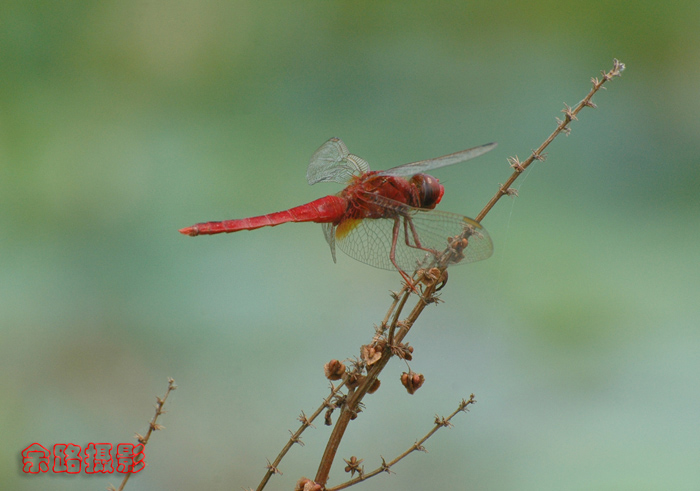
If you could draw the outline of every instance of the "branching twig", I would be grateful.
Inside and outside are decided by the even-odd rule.
[[[392,345],[387,344],[379,360],[371,365],[364,380],[348,397],[329,439],[314,481],[323,486],[326,482],[339,445],[349,422],[357,413],[357,409],[362,400],[369,390],[376,382],[381,372],[393,355],[391,347],[400,343],[425,307],[429,304],[439,279],[439,278],[426,286],[409,315],[400,323],[403,327],[394,336]],[[411,291],[410,287],[404,287],[403,296],[395,312],[390,328],[391,333],[399,323],[398,319]]]
[[[168,380],[169,384],[168,388],[163,398],[156,397],[157,403],[155,413],[151,421],[150,421],[148,430],[145,436],[143,436],[137,433],[136,438],[140,444],[146,446],[153,431],[160,430],[164,428],[162,425],[157,424],[158,417],[166,412],[163,408],[170,392],[177,389],[174,379],[170,378]],[[116,491],[123,491],[124,488],[129,479],[132,474],[131,470],[125,474],[120,486]],[[115,491],[113,487],[109,485],[108,490]]]
[[[506,182],[500,186],[498,191],[476,217],[474,221],[481,222],[486,215],[493,207],[500,198],[505,195],[512,195],[515,191],[510,187],[518,177],[530,164],[536,160],[544,160],[546,157],[544,151],[549,144],[562,132],[568,135],[570,131],[569,125],[571,121],[577,119],[577,114],[585,107],[597,108],[595,104],[591,102],[592,96],[602,88],[604,83],[617,76],[621,76],[621,72],[625,69],[625,64],[613,59],[613,68],[608,72],[602,72],[602,79],[592,78],[593,87],[585,98],[573,109],[565,104],[565,109],[561,110],[565,115],[564,121],[557,118],[557,127],[547,139],[522,163],[515,157],[511,157],[509,161],[514,169],[514,172]]]
[[[333,398],[346,383],[342,382],[336,387],[331,384],[331,391],[329,395],[309,418],[302,412],[299,418],[301,424],[295,433],[293,433],[288,441],[278,455],[274,462],[270,463],[266,466],[267,470],[265,475],[256,489],[256,491],[262,491],[273,474],[279,473],[278,466],[283,458],[292,446],[296,443],[302,444],[300,439],[301,435],[325,409],[329,407]]]
[[[457,409],[446,418],[436,416],[433,428],[427,434],[417,441],[405,451],[389,462],[386,462],[382,457],[382,465],[373,471],[365,473],[363,470],[358,470],[360,475],[358,477],[327,489],[324,491],[338,491],[346,488],[384,472],[388,473],[393,466],[413,452],[418,451],[425,451],[423,444],[434,434],[441,428],[452,426],[451,421],[454,416],[459,413],[468,411],[468,406],[477,402],[476,401],[473,393],[468,400],[463,399],[460,403]]]
[[[320,491],[324,489],[339,446],[350,420],[358,415],[364,396],[378,387],[378,377],[391,358],[396,355],[408,360],[413,349],[401,343],[426,306],[439,301],[435,292],[446,284],[446,266],[463,258],[462,252],[472,237],[478,237],[479,231],[476,226],[466,226],[462,234],[448,239],[448,247],[436,257],[434,269],[415,271],[415,285],[405,285],[399,293],[392,292],[393,301],[371,344],[362,348],[368,353],[372,353],[371,358],[358,362],[353,370],[346,373],[346,383],[352,375],[354,381],[347,394],[339,405],[341,412],[331,433],[314,480],[303,478],[297,483],[297,489]],[[508,159],[514,172],[476,217],[475,222],[481,222],[501,197],[505,195],[518,195],[511,186],[523,171],[536,160],[545,160],[544,149],[561,133],[569,134],[569,125],[584,107],[596,107],[591,101],[594,94],[602,88],[604,83],[621,74],[626,66],[615,59],[612,70],[602,73],[603,79],[592,78],[593,87],[586,97],[574,108],[566,106],[564,110],[565,120],[557,120],[557,128],[522,164],[516,156]],[[366,474],[358,467],[362,461],[355,458],[346,461],[351,472],[359,472],[360,476],[326,491],[338,491],[382,472],[389,472],[393,465],[414,451],[422,449],[422,443],[441,427],[449,425],[452,418],[457,412],[464,411],[473,401],[473,397],[468,401],[463,401],[458,410],[447,418],[436,418],[435,427],[423,438],[391,462],[384,461],[379,468]],[[406,387],[411,394],[422,382],[424,376],[410,372],[406,376]],[[403,320],[399,320],[411,293],[418,293],[418,299],[408,315]],[[275,469],[284,452],[269,468]],[[261,491],[268,479],[268,475],[257,491]],[[293,435],[288,445],[294,444]],[[366,375],[361,374],[366,369]]]

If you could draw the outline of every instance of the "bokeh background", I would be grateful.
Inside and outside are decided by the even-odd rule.
[[[519,199],[503,199],[484,222],[495,243],[495,255],[486,262],[453,268],[440,305],[426,310],[408,340],[416,349],[412,369],[426,374],[426,386],[410,397],[397,381],[405,365],[394,361],[340,448],[339,457],[363,457],[368,470],[400,453],[430,428],[435,413],[446,414],[473,391],[479,403],[427,443],[429,453],[414,455],[361,489],[700,490],[700,241],[697,188],[700,183],[700,4],[696,1],[465,1],[82,1],[1,1],[0,7],[0,480],[3,490],[102,490],[119,476],[24,475],[19,452],[31,443],[133,442],[133,433],[143,433],[170,376],[179,385],[146,452],[149,465],[125,489],[180,490],[254,488],[286,439],[300,411],[312,412],[328,391],[321,367],[329,359],[356,356],[385,312],[400,276],[360,264],[341,254],[334,265],[318,224],[296,224],[226,236],[187,238],[176,230],[200,221],[243,217],[281,210],[340,190],[336,185],[307,186],[304,173],[311,153],[330,136],[338,136],[377,170],[497,140],[499,148],[475,161],[436,172],[448,191],[439,208],[473,217],[509,174],[507,156],[525,157],[551,132],[565,102],[573,106],[589,91],[589,80],[619,57],[628,70],[594,98],[600,109],[583,111],[569,135],[549,146],[549,157],[518,180]],[[289,455],[267,489],[289,489],[301,475],[313,477],[329,430],[320,422]],[[346,479],[339,464],[331,474],[331,484]]]

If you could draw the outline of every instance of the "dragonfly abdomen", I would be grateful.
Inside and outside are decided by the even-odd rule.
[[[286,210],[270,214],[254,217],[239,219],[199,223],[195,225],[181,229],[180,233],[191,236],[208,235],[237,232],[243,230],[253,230],[268,226],[274,226],[289,222],[304,222],[331,223],[339,221],[346,211],[347,201],[337,196],[327,196],[306,204]]]

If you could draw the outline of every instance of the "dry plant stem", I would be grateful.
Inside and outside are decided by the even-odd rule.
[[[393,301],[386,315],[381,324],[382,328],[385,328],[394,309],[398,303],[401,296],[405,292],[406,286],[399,293],[391,291],[392,295]]]
[[[360,403],[393,355],[388,342],[387,348],[382,354],[381,358],[369,368],[366,378],[356,389],[350,393],[330,436],[314,481],[324,486],[327,481],[337,450],[350,420],[357,411]],[[429,304],[439,279],[439,277],[426,286],[409,315],[401,323],[402,327],[394,336],[394,344],[400,343],[425,307]],[[390,333],[394,332],[397,326],[399,317],[411,292],[411,288],[404,288],[401,300],[396,308],[390,327]]]
[[[397,308],[397,301],[394,301],[391,306],[387,313],[387,320],[390,316],[392,310],[396,309],[394,316],[389,329],[388,342],[389,346],[393,346],[395,332],[398,322],[398,318],[404,307],[407,300],[408,300],[411,291],[409,286],[405,285],[401,291],[401,298],[399,302]],[[397,300],[399,297],[397,295]]]
[[[511,186],[518,177],[530,164],[536,160],[544,160],[545,157],[543,153],[547,146],[562,132],[568,134],[569,130],[568,126],[571,121],[577,119],[576,116],[584,107],[597,107],[591,101],[593,95],[601,89],[604,83],[616,76],[620,76],[622,71],[625,69],[625,65],[614,58],[613,63],[613,68],[608,72],[602,72],[602,79],[592,78],[593,86],[587,96],[573,109],[567,106],[562,111],[565,115],[564,121],[558,120],[558,126],[547,139],[535,150],[532,153],[528,159],[521,163],[515,158],[511,160],[512,165],[515,170],[508,180],[504,184],[500,186],[497,192],[477,216],[474,221],[481,222],[486,215],[501,197],[508,194],[512,194]]]
[[[358,477],[327,489],[324,491],[339,491],[384,472],[389,473],[392,467],[410,454],[416,451],[425,451],[423,444],[434,434],[441,428],[451,426],[451,420],[457,413],[468,411],[468,406],[475,403],[474,394],[471,394],[470,399],[461,401],[457,409],[446,418],[440,418],[436,416],[433,428],[424,436],[405,451],[394,459],[387,463],[382,457],[382,465],[374,470],[367,473],[361,472]]]
[[[274,474],[279,472],[277,468],[283,458],[295,443],[301,444],[300,436],[308,427],[312,426],[313,421],[329,406],[332,399],[344,385],[346,382],[342,382],[336,387],[331,384],[331,391],[329,395],[311,416],[307,417],[302,413],[299,419],[301,423],[300,427],[292,435],[281,451],[273,462],[267,466],[267,472],[256,489],[256,491],[261,491],[266,485],[269,480]]]
[[[391,347],[399,344],[407,334],[425,307],[434,301],[433,296],[441,274],[428,281],[419,298],[409,315],[401,323],[398,320],[411,292],[411,287],[406,287],[396,295],[382,325],[384,328],[393,311],[392,323],[388,326],[389,334],[387,346],[380,359],[369,368],[366,379],[353,391],[349,392],[346,402],[331,434],[325,450],[315,479],[315,483],[325,486],[338,448],[349,422],[357,412],[361,401],[393,355]],[[593,87],[585,98],[573,109],[568,106],[564,108],[565,120],[559,121],[557,127],[547,139],[535,150],[525,162],[519,162],[517,158],[509,159],[514,169],[513,173],[475,219],[478,223],[483,219],[503,195],[515,193],[509,188],[523,171],[536,160],[544,160],[543,150],[561,133],[569,133],[569,124],[584,107],[595,107],[590,98],[602,88],[604,83],[616,76],[620,76],[626,65],[615,59],[612,70],[602,73],[603,79],[592,78]],[[439,266],[441,273],[445,270],[453,253],[448,246],[442,256],[447,259]],[[467,238],[471,232],[465,231],[463,237]],[[354,482],[360,482],[358,477]],[[332,489],[342,489],[340,486]],[[401,327],[396,333],[397,326]],[[379,470],[386,470],[385,466]],[[346,487],[351,484],[341,485]],[[426,279],[424,275],[421,279]]]
[[[174,379],[170,378],[168,380],[169,383],[168,388],[163,398],[156,397],[157,400],[156,409],[154,416],[149,424],[148,430],[145,436],[136,434],[136,437],[139,443],[146,446],[153,431],[162,430],[163,426],[157,424],[157,420],[159,416],[165,413],[163,408],[170,392],[177,389]],[[132,473],[128,472],[124,476],[123,480],[117,491],[123,491],[124,488]],[[115,488],[111,487],[107,488],[112,490]]]
[[[384,334],[388,328],[386,347],[379,360],[368,367],[366,377],[357,387],[349,390],[324,452],[314,482],[325,487],[326,483],[339,446],[350,420],[358,413],[362,400],[394,354],[393,348],[400,344],[427,305],[436,302],[435,291],[447,266],[460,252],[450,245],[440,256],[438,267],[440,274],[429,276],[424,273],[419,273],[414,285],[423,284],[418,300],[409,314],[402,322],[399,319],[411,294],[416,292],[413,286],[405,285],[399,293],[392,293],[393,301],[382,322],[380,332]],[[475,220],[480,223],[502,196],[515,194],[510,186],[526,168],[536,160],[544,160],[543,150],[561,133],[569,133],[569,124],[584,107],[596,107],[590,100],[596,92],[601,89],[604,83],[616,76],[619,76],[626,66],[615,59],[613,69],[608,72],[602,72],[603,80],[592,79],[593,87],[587,96],[573,109],[568,106],[563,110],[566,118],[562,121],[558,120],[557,128],[531,155],[526,161],[521,163],[517,158],[508,159],[515,171],[477,216]],[[382,472],[388,472],[391,467],[414,451],[423,449],[421,445],[441,427],[448,426],[453,416],[474,402],[473,395],[469,401],[463,401],[459,408],[447,418],[436,418],[435,427],[424,437],[395,459],[388,463],[384,461],[380,468],[332,488],[327,491],[338,491]],[[311,418],[302,418],[302,426],[292,436],[274,462],[268,465],[268,471],[256,491],[261,491],[274,473],[279,472],[277,468],[282,458],[294,443],[300,443],[299,436],[322,411],[329,405],[341,386],[334,388],[329,396]],[[466,230],[461,236],[453,239],[468,239],[475,230]]]

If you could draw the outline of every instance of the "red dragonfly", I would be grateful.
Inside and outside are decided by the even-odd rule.
[[[307,172],[308,184],[330,181],[348,185],[341,192],[283,211],[257,217],[201,223],[178,230],[183,234],[191,236],[225,233],[248,230],[290,222],[313,222],[322,224],[324,235],[331,249],[332,257],[336,261],[335,244],[352,258],[378,268],[397,270],[409,284],[413,284],[406,272],[435,264],[439,251],[447,249],[449,240],[467,232],[468,240],[459,250],[456,261],[464,263],[482,260],[491,256],[493,249],[491,239],[479,223],[467,217],[434,209],[443,197],[444,189],[437,179],[424,173],[438,168],[463,162],[479,156],[495,148],[494,142],[437,158],[405,164],[383,171],[370,171],[368,163],[364,159],[349,153],[345,144],[339,138],[331,138],[312,155]]]

